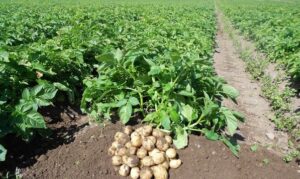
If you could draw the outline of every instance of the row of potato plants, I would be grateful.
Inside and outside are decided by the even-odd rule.
[[[290,76],[296,80],[300,80],[300,13],[300,3],[287,3],[268,1],[263,2],[259,1],[252,1],[250,2],[243,0],[228,1],[226,0],[221,3],[225,14],[231,21],[236,28],[240,30],[242,34],[255,42],[257,47],[263,52],[264,52],[271,61],[276,62],[283,65]]]
[[[300,151],[298,145],[300,134],[299,121],[300,123],[300,114],[298,110],[293,109],[293,105],[292,97],[296,96],[300,91],[292,84],[293,80],[295,84],[299,81],[300,67],[300,32],[298,27],[300,24],[300,18],[299,3],[289,1],[289,3],[269,0],[263,1],[251,1],[238,0],[230,1],[224,0],[221,6],[226,15],[238,31],[249,39],[256,43],[256,47],[266,55],[267,59],[259,59],[253,56],[253,52],[241,49],[241,58],[247,62],[247,69],[253,77],[261,82],[262,86],[262,94],[270,103],[275,115],[270,120],[274,122],[277,130],[288,132],[289,136],[289,148],[290,152],[283,157],[287,163],[300,156]],[[293,79],[286,83],[284,88],[280,87],[287,78],[288,77],[280,72],[275,78],[264,71],[270,62],[277,62],[274,64],[279,64],[281,69],[286,69],[287,74]]]
[[[210,140],[221,140],[237,155],[238,147],[228,139],[226,134],[231,135],[235,132],[238,120],[242,120],[242,115],[220,105],[223,98],[230,98],[234,100],[238,96],[238,92],[215,74],[212,64],[212,56],[214,51],[215,23],[214,9],[210,6],[169,6],[145,5],[141,6],[111,5],[96,7],[85,6],[64,8],[56,6],[40,6],[22,7],[20,11],[5,5],[6,11],[1,11],[1,17],[0,24],[11,23],[8,16],[19,12],[20,21],[27,30],[22,29],[17,22],[13,26],[21,28],[17,36],[23,37],[7,40],[8,36],[15,37],[9,27],[4,26],[5,32],[1,37],[0,58],[0,109],[0,139],[11,133],[28,140],[36,134],[43,135],[46,124],[38,109],[50,105],[57,100],[67,100],[73,103],[80,103],[82,111],[89,114],[94,120],[110,119],[116,113],[124,124],[134,119],[137,114],[143,117],[143,121],[172,132],[175,137],[174,143],[179,148],[185,147],[188,143],[188,134],[192,132],[204,133]],[[39,33],[38,38],[29,38],[28,28]],[[0,152],[1,160],[5,159],[6,149],[0,144]],[[34,23],[41,23],[54,28],[34,27]],[[28,23],[20,17],[29,16]]]

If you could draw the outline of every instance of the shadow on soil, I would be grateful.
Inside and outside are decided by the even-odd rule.
[[[87,122],[83,122],[77,123],[84,117],[80,111],[79,107],[70,106],[65,104],[56,104],[56,105],[44,108],[40,110],[41,113],[44,117],[47,123],[48,129],[43,130],[38,132],[39,134],[29,142],[26,142],[19,137],[17,137],[14,135],[8,135],[3,139],[2,143],[8,151],[7,158],[5,162],[1,163],[0,168],[0,178],[4,176],[8,173],[13,174],[15,173],[16,168],[26,168],[31,166],[39,160],[43,160],[44,159],[43,155],[47,153],[48,150],[54,149],[61,145],[68,144],[74,141],[74,134],[80,130],[88,124]],[[41,135],[45,137],[37,136]]]
[[[292,80],[290,87],[295,90],[296,90],[296,96],[294,96],[298,99],[296,100],[300,100],[300,81],[298,80],[294,80],[293,82]],[[295,110],[294,111],[295,113],[299,113],[300,111],[300,106],[297,106]]]

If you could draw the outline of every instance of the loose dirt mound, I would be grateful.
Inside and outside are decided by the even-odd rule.
[[[189,145],[186,149],[178,151],[180,159],[183,161],[183,165],[178,169],[172,169],[170,175],[170,179],[180,179],[187,178],[191,179],[208,178],[229,178],[233,179],[248,178],[299,178],[300,176],[297,172],[297,166],[289,165],[285,164],[281,159],[260,148],[255,152],[250,151],[249,146],[245,145],[242,148],[239,159],[233,156],[225,145],[220,142],[211,142],[200,136],[191,135]],[[55,149],[48,151],[43,157],[43,159],[24,171],[24,178],[65,178],[88,178],[111,179],[121,178],[114,169],[111,163],[111,157],[107,155],[107,150],[113,140],[114,133],[122,129],[121,124],[112,124],[103,128],[96,126],[91,126],[83,128],[76,136],[73,143],[62,145]]]

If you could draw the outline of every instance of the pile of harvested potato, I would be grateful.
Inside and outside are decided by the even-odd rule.
[[[131,126],[126,126],[123,132],[117,132],[114,137],[115,140],[112,144],[108,151],[112,158],[112,164],[117,167],[120,175],[125,176],[131,175],[129,176],[133,179],[150,179],[154,177],[156,179],[168,179],[168,168],[178,168],[182,163],[180,159],[176,159],[177,155],[176,150],[172,146],[172,140],[171,136],[158,129],[153,129],[151,125],[147,125],[138,128],[134,131]]]

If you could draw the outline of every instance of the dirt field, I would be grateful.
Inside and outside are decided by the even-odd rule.
[[[183,150],[179,150],[179,157],[183,160],[183,165],[178,169],[174,170],[170,170],[170,178],[178,179],[187,178],[193,179],[206,178],[294,178],[298,178],[300,174],[297,171],[298,167],[292,164],[286,165],[281,158],[262,148],[258,148],[257,152],[252,152],[249,145],[242,145],[240,158],[235,158],[223,143],[207,141],[204,137],[192,135],[189,139],[189,147]],[[87,126],[77,133],[75,139],[72,143],[58,146],[56,149],[50,150],[39,157],[37,162],[31,167],[27,168],[24,172],[24,178],[93,178],[114,179],[121,178],[114,169],[111,164],[110,157],[106,152],[111,143],[115,132],[120,131],[122,127],[119,123],[115,124],[110,124],[103,128],[96,126]]]

